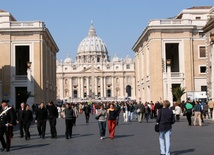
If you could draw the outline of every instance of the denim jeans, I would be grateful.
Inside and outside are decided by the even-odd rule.
[[[106,128],[106,122],[104,122],[98,121],[98,124],[100,133],[100,137],[104,137],[105,136]]]
[[[170,141],[171,133],[171,129],[167,131],[160,131],[159,135],[159,139],[160,147],[161,154],[170,155]]]

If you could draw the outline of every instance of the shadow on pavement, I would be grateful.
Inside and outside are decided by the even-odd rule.
[[[51,144],[39,144],[37,145],[16,145],[12,146],[11,152],[12,151],[23,149],[37,148],[43,147]]]
[[[171,152],[172,155],[178,155],[185,154],[190,152],[194,152],[196,150],[194,149],[189,149],[185,150],[175,151]]]

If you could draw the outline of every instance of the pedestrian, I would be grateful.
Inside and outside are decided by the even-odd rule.
[[[110,139],[113,139],[115,134],[116,121],[117,113],[117,112],[114,107],[114,103],[113,105],[111,102],[110,107],[107,111],[108,123],[108,127]]]
[[[24,137],[24,133],[23,129],[24,129],[23,125],[22,114],[25,109],[25,104],[23,101],[20,105],[20,109],[18,111],[17,123],[19,124],[20,136],[20,138],[23,138]]]
[[[72,138],[72,132],[73,122],[73,118],[74,112],[69,103],[66,103],[65,108],[65,135],[66,139]]]
[[[117,114],[116,121],[116,125],[119,125],[119,117],[121,110],[121,108],[118,102],[116,101],[115,103],[114,101],[115,109],[117,113],[116,116]],[[104,107],[103,106],[103,108],[104,108]]]
[[[141,100],[137,105],[137,110],[138,118],[138,122],[141,123],[142,121],[143,116],[145,109],[144,105],[143,104],[142,102],[141,104]]]
[[[188,100],[187,103],[185,105],[185,110],[186,116],[189,126],[191,126],[192,119],[191,121],[192,113],[193,106]]]
[[[58,118],[61,118],[61,108],[58,104],[57,108],[58,114]]]
[[[25,107],[25,109],[22,114],[23,125],[25,133],[25,139],[28,140],[29,140],[31,136],[29,130],[31,123],[33,120],[33,113],[30,109],[30,105],[29,107],[28,103]]]
[[[43,101],[42,103],[41,101],[40,106],[37,111],[36,113],[35,122],[36,124],[37,122],[37,128],[40,138],[41,138],[45,139],[46,125],[48,114],[47,109],[45,107]]]
[[[147,124],[148,122],[148,121],[151,109],[150,111],[150,109],[147,102],[146,102],[144,107],[145,111],[145,117]]]
[[[158,111],[158,115],[156,119],[156,121],[159,125],[159,139],[160,149],[161,155],[170,155],[170,140],[172,129],[172,124],[174,124],[175,120],[174,114],[173,113],[171,109],[169,109],[170,105],[170,102],[168,100],[164,100],[166,101],[163,101],[163,108]]]
[[[180,119],[180,115],[182,110],[181,109],[181,108],[177,102],[175,104],[175,113],[176,121],[179,121]]]
[[[50,128],[51,138],[53,138],[57,139],[57,132],[56,127],[58,115],[58,111],[56,106],[54,105],[53,101],[49,101],[48,104],[47,109],[48,113],[48,117]]]
[[[91,109],[90,105],[88,105],[87,101],[84,105],[83,110],[85,114],[86,123],[89,123],[90,113],[91,113]]]
[[[203,112],[205,120],[207,115],[209,120],[210,118],[208,110],[209,108],[207,103],[205,103],[204,105]]]
[[[106,128],[106,123],[107,113],[105,109],[104,110],[104,106],[102,103],[100,106],[100,109],[97,110],[97,116],[99,116],[98,121],[99,131],[100,135],[100,139],[104,139],[105,138]]]
[[[124,102],[123,105],[122,109],[123,111],[123,116],[124,122],[128,122],[128,106],[127,102]]]
[[[11,107],[9,107],[7,101],[4,101],[4,99],[1,103],[0,120],[0,139],[2,146],[1,152],[2,150],[3,152],[6,148],[7,153],[8,151],[9,153],[11,145],[11,141],[13,134],[13,125],[15,125],[14,122],[16,122],[15,113],[14,109]],[[4,134],[6,138],[6,142],[4,136]]]
[[[213,117],[213,112],[214,104],[214,100],[213,102],[211,98],[208,103],[208,105],[210,112],[211,120]]]
[[[198,118],[199,126],[202,126],[201,113],[202,109],[201,111],[201,106],[197,100],[193,110],[194,112],[194,123],[193,123],[195,127],[196,123],[196,121]]]
[[[133,118],[134,107],[132,102],[129,102],[128,107],[128,121],[131,122],[132,122]]]
[[[78,112],[77,107],[73,104],[72,103],[71,108],[72,108],[74,113],[73,118],[73,126],[76,126],[76,120],[78,116]]]

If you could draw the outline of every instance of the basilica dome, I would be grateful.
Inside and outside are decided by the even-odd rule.
[[[65,58],[64,63],[72,63],[73,62],[69,54],[66,59]]]
[[[78,47],[78,52],[77,52],[78,54],[92,52],[90,53],[97,52],[95,53],[100,52],[108,54],[106,53],[108,53],[107,48],[105,44],[102,40],[103,39],[99,38],[96,34],[96,31],[93,26],[93,25],[92,23],[88,33],[88,36],[82,40]]]

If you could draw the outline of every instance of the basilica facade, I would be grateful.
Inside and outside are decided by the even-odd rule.
[[[108,100],[120,100],[131,99],[135,100],[135,69],[134,60],[127,55],[124,59],[120,58],[116,55],[110,60],[107,48],[104,42],[96,35],[96,31],[92,23],[91,25],[88,34],[80,43],[78,47],[75,61],[68,55],[66,59],[62,61],[57,60],[56,65],[57,97],[58,100],[70,102],[77,102],[87,100],[97,100],[101,101]]]

